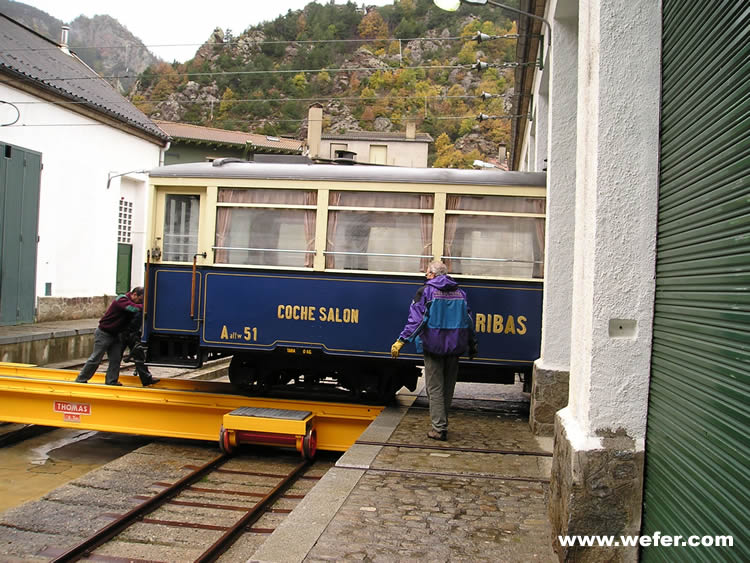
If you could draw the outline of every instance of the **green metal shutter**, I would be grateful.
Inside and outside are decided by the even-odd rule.
[[[35,302],[38,213],[40,188],[41,154],[0,142],[0,325],[11,325],[34,322]]]
[[[750,493],[750,175],[750,4],[745,0],[703,1],[663,0],[661,154],[654,333],[646,447],[643,533],[688,536],[734,536],[734,547],[652,547],[642,549],[642,561],[750,561],[748,540]]]

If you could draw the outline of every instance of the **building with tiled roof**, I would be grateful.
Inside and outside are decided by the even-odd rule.
[[[415,167],[427,167],[429,144],[434,140],[429,134],[416,132],[416,122],[408,121],[405,132],[379,132],[361,131],[342,133],[322,133],[322,107],[318,104],[313,104],[308,111],[308,135],[307,144],[310,158],[337,160],[339,155],[344,155],[356,162],[396,166]]]
[[[304,147],[304,142],[295,139],[228,130],[160,120],[155,120],[156,124],[172,138],[171,145],[165,156],[165,164],[170,164],[190,162],[199,162],[224,157],[235,157],[246,158],[256,154],[273,154],[296,155],[302,154]]]
[[[56,43],[0,13],[0,125],[0,148],[4,153],[0,213],[4,234],[1,240],[0,324],[5,325],[72,317],[78,304],[107,296],[142,283],[147,186],[146,171],[159,165],[170,137],[79,58],[67,46],[67,29],[63,27],[60,43]]]

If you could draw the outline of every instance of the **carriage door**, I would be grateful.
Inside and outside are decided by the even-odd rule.
[[[9,144],[0,143],[0,227],[0,325],[12,325],[33,322],[35,302],[38,212],[40,188],[41,153],[25,150]]]
[[[713,561],[726,555],[725,561],[750,561],[750,547],[746,541],[750,495],[748,423],[750,388],[750,291],[750,216],[747,209],[750,192],[747,170],[750,142],[748,131],[750,83],[747,78],[747,55],[750,42],[750,11],[746,2],[734,0],[721,1],[721,8],[709,1],[663,0],[661,148],[655,306],[650,390],[647,423],[643,534],[694,536],[734,536],[734,548],[717,550],[705,545],[687,548],[643,548],[642,561]]]
[[[203,283],[203,276],[200,268],[194,275],[192,271],[193,261],[199,251],[199,237],[201,202],[201,195],[197,193],[161,193],[157,199],[154,248],[161,250],[160,262],[156,262],[152,293],[155,299],[155,305],[152,311],[153,329],[161,331],[178,333],[182,335],[197,335],[199,331],[200,306]]]

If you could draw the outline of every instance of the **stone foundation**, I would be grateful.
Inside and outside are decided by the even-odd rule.
[[[93,318],[100,318],[116,296],[105,296],[67,298],[61,297],[38,297],[36,323],[66,320],[73,320]]]
[[[529,423],[534,434],[540,436],[552,436],[554,432],[555,420],[555,412],[567,406],[569,389],[569,372],[541,368],[536,361],[533,370],[529,418]]]
[[[598,547],[562,546],[558,540],[558,535],[613,535],[618,541],[620,535],[639,535],[641,520],[644,459],[644,450],[636,451],[634,441],[630,438],[616,434],[601,437],[601,449],[583,449],[571,441],[563,419],[559,413],[555,418],[554,451],[549,508],[554,547],[560,561],[573,561],[577,563],[622,562],[638,562],[638,547]]]

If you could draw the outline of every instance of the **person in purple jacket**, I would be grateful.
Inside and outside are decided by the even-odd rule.
[[[447,273],[447,266],[442,261],[433,261],[427,268],[426,275],[427,281],[417,292],[410,306],[407,323],[391,349],[392,358],[397,358],[405,342],[415,342],[418,351],[424,354],[424,374],[432,428],[427,434],[429,438],[443,441],[447,439],[448,411],[452,401],[458,372],[459,357],[467,353],[472,358],[477,354],[477,343],[473,321],[465,293]]]
[[[94,333],[94,350],[82,368],[75,381],[81,383],[86,383],[94,375],[106,351],[108,358],[108,365],[105,380],[105,384],[119,386],[123,385],[118,381],[122,350],[120,333],[127,328],[134,314],[142,312],[144,291],[143,287],[135,287],[129,292],[118,296],[110,305],[101,319],[97,328]]]

